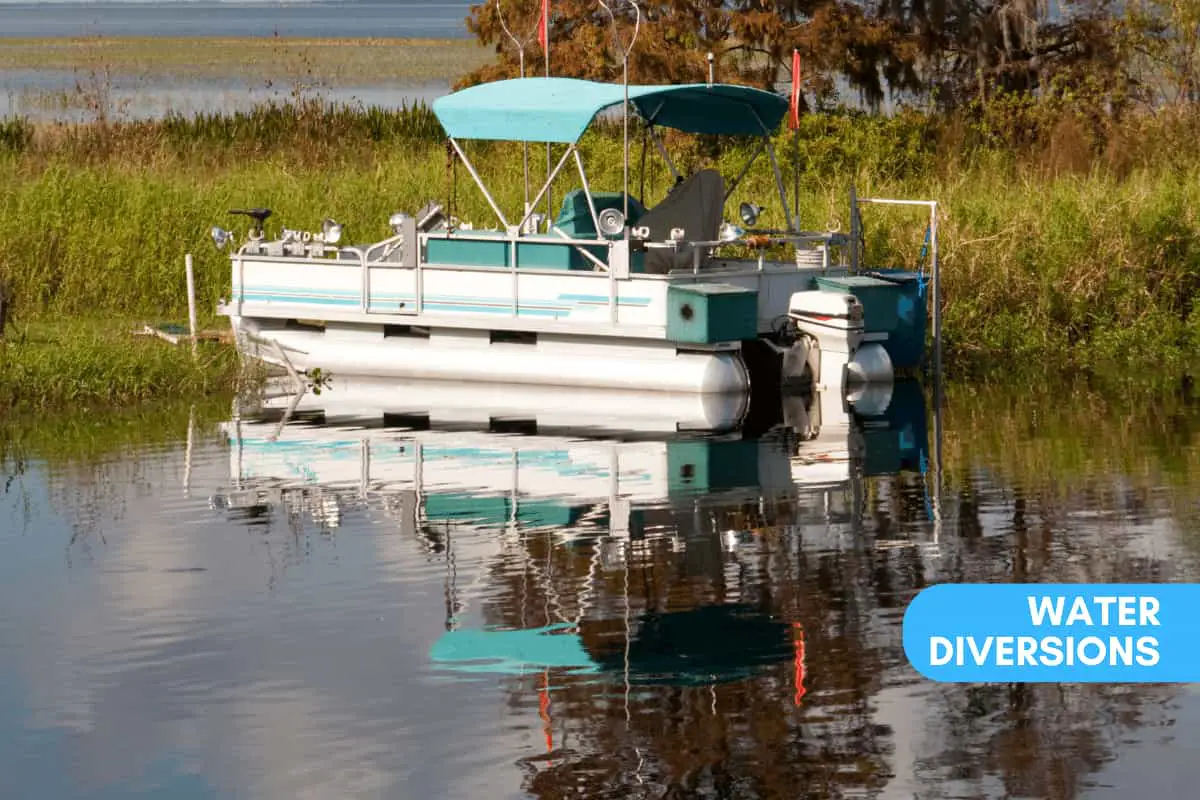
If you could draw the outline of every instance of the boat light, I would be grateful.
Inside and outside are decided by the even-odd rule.
[[[217,249],[224,249],[225,245],[231,240],[233,234],[218,226],[212,226],[210,233],[211,237]]]
[[[608,208],[601,212],[598,216],[599,227],[601,232],[606,235],[614,235],[623,231],[625,223],[625,217],[621,210],[613,208]]]
[[[740,227],[728,222],[723,222],[719,230],[719,239],[724,242],[731,242],[740,238],[746,232]]]
[[[336,244],[340,241],[342,233],[342,226],[331,219],[326,219],[322,221],[323,239],[324,243],[329,244]]]
[[[755,203],[740,203],[739,210],[739,215],[743,223],[748,227],[753,226],[756,222],[763,209]]]
[[[405,224],[412,218],[404,212],[394,212],[389,218],[389,225],[394,234],[401,234]]]

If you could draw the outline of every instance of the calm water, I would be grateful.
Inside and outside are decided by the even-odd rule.
[[[106,37],[248,37],[353,38],[467,38],[464,21],[470,10],[469,2],[418,2],[414,0],[302,0],[293,3],[274,0],[118,0],[114,2],[83,2],[63,0],[35,3],[0,0],[0,47],[4,38],[97,36]],[[254,84],[242,80],[176,79],[153,75],[111,75],[105,90],[113,118],[156,119],[170,111],[183,114],[248,109],[259,103],[287,98],[288,90],[266,88],[266,77]],[[87,121],[89,113],[77,109],[56,107],[53,98],[73,96],[77,85],[92,80],[82,64],[79,70],[0,70],[0,118],[17,114],[37,119]],[[448,80],[421,84],[337,85],[322,95],[332,102],[392,107],[420,100],[430,102],[450,90]]]
[[[1200,418],[1185,397],[1134,410],[1070,388],[1038,395],[959,389],[936,416],[914,386],[862,401],[853,419],[834,402],[793,401],[780,424],[705,433],[675,429],[728,425],[741,407],[518,391],[470,394],[453,387],[352,387],[336,383],[320,395],[157,411],[142,418],[57,420],[6,433],[0,536],[0,798],[661,797],[1181,798],[1194,796],[1191,743],[1200,732],[1200,700],[1190,687],[933,685],[904,661],[900,625],[905,604],[922,586],[941,581],[1186,581],[1200,576],[1194,441]]]

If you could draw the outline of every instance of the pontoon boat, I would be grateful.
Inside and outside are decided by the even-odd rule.
[[[863,267],[860,204],[851,190],[849,231],[804,232],[790,206],[771,139],[788,109],[788,99],[769,91],[729,84],[623,85],[564,78],[519,78],[473,86],[438,99],[432,107],[454,150],[497,218],[494,229],[463,225],[435,201],[413,214],[398,212],[391,216],[392,237],[358,247],[342,243],[342,227],[327,219],[320,232],[264,232],[270,209],[243,210],[255,221],[247,239],[232,255],[232,295],[218,310],[230,317],[241,351],[298,375],[316,370],[341,375],[693,393],[746,393],[753,387],[797,381],[844,393],[853,382],[883,382],[920,367],[926,354],[926,272]],[[578,142],[599,114],[619,107],[640,116],[677,182],[663,200],[647,208],[627,191],[598,191],[589,184]],[[501,208],[461,144],[469,140],[500,140],[567,145],[536,197],[515,212]],[[657,133],[664,128],[692,134],[758,137],[762,143],[740,174],[728,181],[713,169],[680,175]],[[771,162],[787,228],[755,229],[760,208],[743,202],[736,223],[726,220],[726,202],[760,152]],[[534,212],[573,165],[580,183],[566,193],[553,220]],[[937,291],[936,214],[928,228],[935,304]],[[233,235],[214,227],[214,239],[223,246]]]

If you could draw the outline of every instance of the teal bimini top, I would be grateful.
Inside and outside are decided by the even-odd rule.
[[[623,85],[567,78],[518,78],[476,85],[435,100],[432,110],[451,138],[566,143],[576,142],[599,112],[622,103],[626,94]],[[788,100],[778,94],[747,86],[724,84],[686,84],[678,85],[629,85],[629,98],[636,113],[651,124],[696,134],[761,136],[772,134],[788,110]]]

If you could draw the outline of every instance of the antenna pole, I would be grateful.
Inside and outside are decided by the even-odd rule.
[[[628,227],[629,205],[629,135],[628,131],[629,117],[629,90],[628,67],[629,57],[640,29],[640,8],[635,0],[624,0],[633,8],[635,15],[635,25],[633,34],[627,46],[622,45],[617,27],[614,13],[605,0],[597,0],[602,8],[608,13],[613,32],[614,43],[621,52],[624,97],[623,108],[623,212],[626,230]]]
[[[500,4],[500,0],[496,0],[497,16],[500,24],[505,33],[514,43],[518,49],[519,61],[519,71],[521,79],[525,77],[525,64],[524,51],[531,37],[527,37],[524,41],[518,39],[511,31],[505,23],[502,9]],[[522,142],[523,156],[524,190],[524,215],[528,215],[530,209],[529,198],[530,189],[529,176],[528,142]]]
[[[522,141],[523,159],[524,199],[524,209],[527,215],[529,211],[529,194],[530,190],[529,179],[529,150],[527,141]],[[525,78],[524,50],[522,47],[519,55],[520,67],[520,78]]]
[[[628,194],[629,190],[629,135],[628,131],[629,119],[628,52],[623,56],[623,84],[624,90],[623,113],[623,203],[624,227],[628,228],[629,202]]]
[[[548,12],[547,13],[544,57],[545,65],[545,77],[550,79],[550,42]],[[548,233],[554,217],[552,210],[552,186],[547,185],[546,191],[547,227]],[[552,160],[552,144],[547,140],[546,145],[546,168],[547,180],[549,181],[553,167]]]
[[[793,75],[793,81],[796,87],[796,97],[792,100],[796,105],[796,120],[793,129],[793,154],[794,192],[793,205],[794,211],[792,218],[795,232],[799,233],[801,229],[799,219],[800,166],[799,161],[799,105],[801,97],[800,80],[799,75]],[[798,51],[793,49],[793,69],[797,69],[799,65],[799,58]]]

